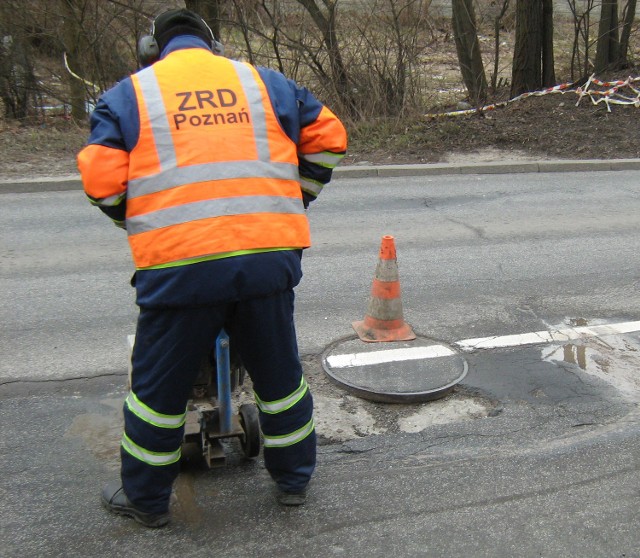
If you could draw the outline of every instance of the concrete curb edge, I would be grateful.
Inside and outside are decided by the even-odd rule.
[[[616,160],[559,160],[537,161],[512,161],[462,164],[416,164],[408,165],[358,166],[338,167],[335,171],[334,178],[398,177],[403,176],[429,176],[467,174],[497,174],[520,173],[565,172],[600,171],[629,170],[640,170],[640,159],[620,159]]]

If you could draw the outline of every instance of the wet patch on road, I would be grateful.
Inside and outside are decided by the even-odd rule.
[[[194,483],[194,475],[186,473],[178,476],[173,488],[171,506],[171,510],[174,517],[193,527],[200,525],[204,515],[204,509],[197,504],[196,491]]]
[[[111,411],[106,414],[85,413],[74,416],[72,423],[64,434],[64,438],[80,438],[91,453],[110,470],[119,470],[120,464],[120,456],[119,449],[123,426],[122,412],[123,398],[111,398],[101,400],[101,404]]]
[[[546,347],[542,348],[542,360],[556,364],[564,369],[578,369],[583,372],[606,382],[631,399],[640,400],[640,341],[630,336],[623,337],[593,338],[578,342]]]

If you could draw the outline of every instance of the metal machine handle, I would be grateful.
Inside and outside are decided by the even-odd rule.
[[[230,374],[230,359],[229,336],[223,328],[216,340],[217,383],[220,429],[220,434],[229,434],[232,430],[232,410],[231,397]]]

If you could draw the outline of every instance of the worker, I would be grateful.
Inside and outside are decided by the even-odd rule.
[[[302,505],[317,460],[312,397],[299,360],[293,316],[295,287],[301,279],[301,251],[311,245],[305,208],[315,199],[346,152],[347,135],[339,118],[304,88],[275,71],[232,60],[221,55],[221,46],[204,20],[191,10],[179,9],[163,13],[154,20],[151,34],[139,42],[139,58],[144,67],[103,94],[92,114],[89,142],[78,155],[78,165],[88,199],[127,232],[135,268],[136,304],[140,307],[132,358],[131,387],[123,407],[124,431],[121,443],[121,479],[106,484],[102,492],[102,504],[113,513],[128,516],[148,527],[162,527],[170,521],[169,505],[173,482],[178,474],[187,404],[203,357],[209,354],[222,327],[241,333],[233,338],[253,385],[264,442],[264,464],[276,484],[276,499],[283,505]]]

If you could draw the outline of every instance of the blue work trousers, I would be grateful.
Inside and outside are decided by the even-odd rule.
[[[131,391],[144,406],[159,414],[173,416],[184,413],[201,363],[211,351],[222,327],[233,333],[231,338],[252,381],[255,394],[263,402],[281,401],[300,389],[302,375],[293,317],[294,292],[290,289],[271,296],[213,306],[187,308],[149,309],[141,308],[136,331],[136,339],[132,357]],[[172,485],[179,472],[179,462],[153,466],[121,447],[121,475],[125,492],[134,506],[149,513],[164,513],[168,508]],[[264,448],[265,466],[281,489],[290,492],[302,490],[310,480],[316,462],[316,435],[314,429],[305,438],[291,445]],[[160,427],[142,419],[124,404],[125,434],[129,441],[148,452],[165,455],[180,449],[184,429]],[[312,423],[313,403],[309,390],[293,406],[276,413],[260,413],[260,425],[265,437],[285,437]]]

